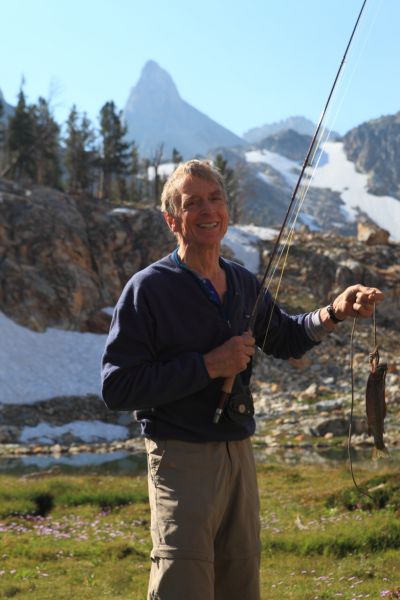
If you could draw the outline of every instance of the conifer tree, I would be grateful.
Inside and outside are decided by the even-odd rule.
[[[127,132],[127,127],[122,122],[122,111],[117,112],[114,102],[110,101],[103,106],[100,112],[100,131],[102,143],[102,147],[100,161],[103,182],[100,196],[103,197],[123,199],[120,197],[126,194],[125,178],[128,173],[129,167],[129,149],[130,145],[124,139]],[[116,187],[112,184],[117,183]]]
[[[88,192],[93,182],[96,157],[94,146],[95,136],[91,123],[85,114],[80,118],[75,105],[73,105],[66,123],[67,131],[67,135],[65,139],[65,165],[67,173],[67,188],[70,193],[75,193]]]
[[[214,163],[221,173],[224,179],[231,222],[234,223],[238,222],[239,214],[239,195],[238,182],[235,176],[235,171],[228,166],[228,161],[224,159],[222,154],[218,153],[215,158]]]
[[[59,152],[59,140],[60,128],[52,116],[48,103],[44,98],[39,97],[38,104],[31,107],[30,111],[33,121],[34,153],[35,171],[35,179],[36,183],[53,187],[60,187],[61,172]]]
[[[27,105],[25,95],[21,86],[15,111],[9,122],[8,140],[7,144],[11,159],[10,173],[17,179],[27,178],[34,181],[36,175],[35,154],[35,144],[34,117],[31,110]]]
[[[176,148],[174,147],[172,151],[172,158],[171,156],[172,162],[176,165],[177,165],[182,162],[183,162],[183,158],[182,156]]]

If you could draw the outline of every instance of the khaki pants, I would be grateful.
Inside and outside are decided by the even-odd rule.
[[[259,561],[260,557],[258,493],[254,460],[250,440],[227,442],[190,443],[174,440],[160,441],[146,440],[149,472],[149,495],[151,511],[152,561],[148,596],[148,600],[259,600]]]

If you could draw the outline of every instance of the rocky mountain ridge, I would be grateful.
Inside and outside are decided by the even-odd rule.
[[[311,120],[301,116],[294,116],[272,123],[268,123],[261,126],[257,126],[244,132],[243,137],[249,144],[257,144],[265,138],[287,130],[293,130],[302,135],[312,136],[314,134],[316,126]]]
[[[386,116],[366,122],[351,130],[344,137],[344,146],[348,159],[354,162],[359,171],[368,174],[369,190],[374,194],[392,196],[400,200],[400,111],[396,114]]]
[[[274,133],[270,134],[256,143],[256,146],[261,149],[266,149],[279,154],[300,163],[304,161],[312,139],[312,135],[302,134],[295,130],[288,128],[290,129],[281,130]]]

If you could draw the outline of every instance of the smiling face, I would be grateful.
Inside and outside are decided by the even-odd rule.
[[[180,193],[181,199],[176,216],[165,214],[166,220],[170,228],[177,236],[180,247],[195,248],[215,248],[219,249],[220,243],[227,230],[229,218],[226,199],[221,187],[214,181],[195,176],[188,175],[184,178],[180,187]]]

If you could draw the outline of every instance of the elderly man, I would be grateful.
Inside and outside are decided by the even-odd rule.
[[[228,212],[226,194],[220,173],[209,162],[193,160],[179,166],[166,183],[162,195],[162,208],[166,222],[177,239],[178,247],[173,253],[134,275],[127,284],[116,306],[103,359],[103,396],[108,408],[116,410],[134,410],[146,440],[153,549],[148,598],[166,600],[257,600],[259,596],[259,513],[256,475],[250,439],[255,430],[254,411],[250,389],[251,365],[256,343],[267,353],[279,358],[298,357],[318,343],[343,320],[354,315],[371,316],[373,305],[384,297],[378,289],[356,285],[348,288],[328,306],[306,314],[290,316],[280,310],[266,293],[252,332],[247,331],[248,320],[259,290],[257,278],[243,267],[220,257],[220,245],[228,227]],[[232,394],[218,424],[212,422],[224,378],[236,377]]]

